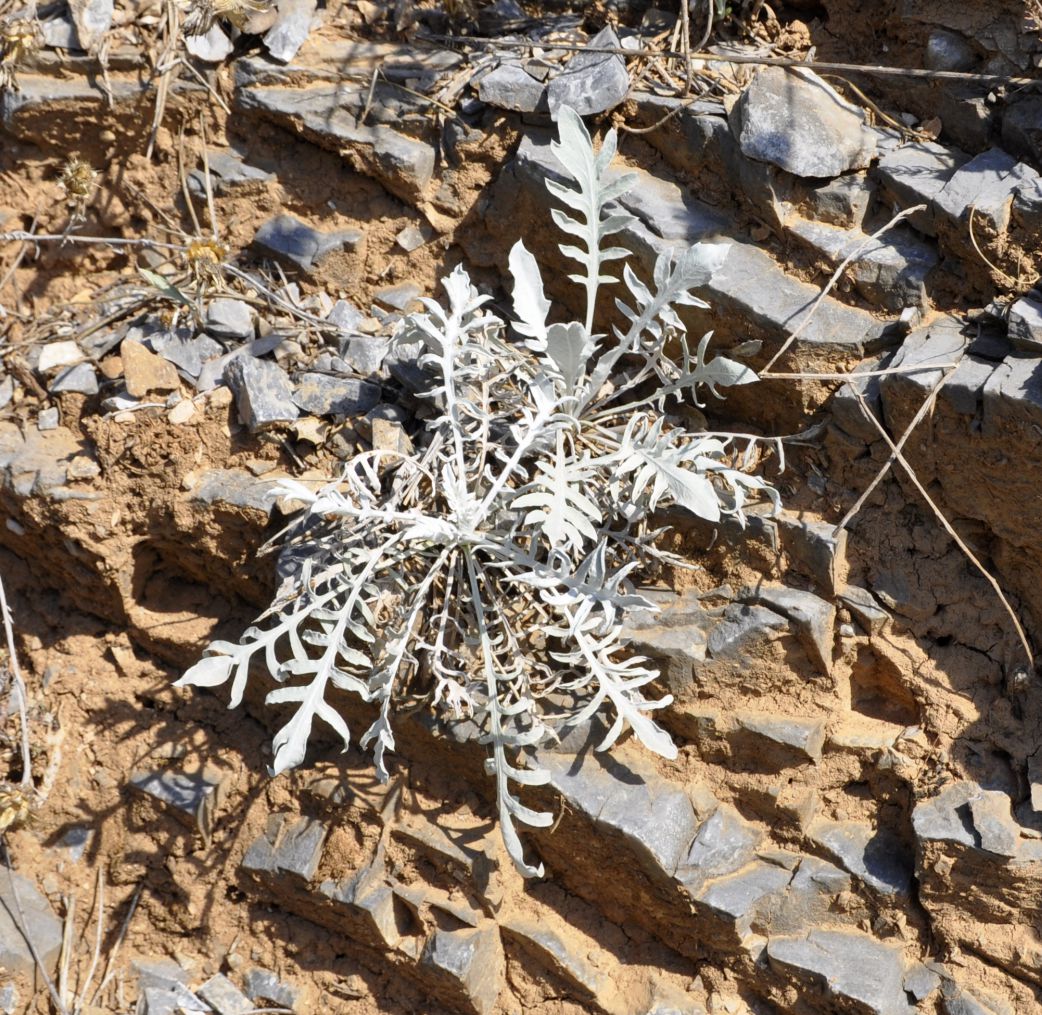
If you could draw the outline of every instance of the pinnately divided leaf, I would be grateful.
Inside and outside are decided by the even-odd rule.
[[[415,451],[394,455],[375,449],[359,453],[320,491],[286,478],[272,493],[305,505],[279,538],[281,584],[273,603],[236,644],[216,640],[177,683],[227,691],[230,708],[238,706],[253,681],[277,716],[272,774],[303,764],[317,737],[331,735],[338,748],[371,751],[377,776],[389,778],[398,727],[420,708],[439,720],[458,722],[487,752],[486,767],[495,784],[498,819],[507,853],[524,876],[542,875],[542,865],[528,856],[518,826],[548,827],[554,816],[533,804],[532,792],[549,781],[540,753],[566,730],[607,719],[595,749],[608,751],[626,735],[667,760],[678,756],[678,746],[654,717],[672,698],[655,695],[655,666],[632,653],[622,632],[629,612],[656,608],[639,586],[680,560],[661,547],[651,513],[672,505],[714,523],[728,515],[742,522],[748,501],[778,496],[735,450],[752,439],[685,430],[676,404],[756,380],[753,371],[731,359],[708,357],[708,335],[689,351],[685,310],[705,305],[695,292],[727,258],[726,246],[701,245],[660,255],[645,276],[627,262],[628,251],[609,242],[632,221],[616,202],[633,180],[613,170],[614,131],[596,151],[580,116],[561,109],[555,152],[567,182],[547,181],[555,221],[568,240],[560,249],[581,268],[572,278],[586,300],[585,320],[571,320],[548,299],[538,261],[520,240],[510,252],[512,320],[497,318],[462,266],[443,279],[444,303],[429,299],[401,321],[393,338],[396,355],[412,358],[422,417],[407,425]],[[599,286],[620,281],[613,326],[594,332]],[[354,741],[346,701],[364,702],[368,725]]]

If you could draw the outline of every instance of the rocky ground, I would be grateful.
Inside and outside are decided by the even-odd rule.
[[[708,59],[683,57],[683,18],[640,2],[384,4],[282,0],[274,10],[196,5],[193,36],[175,4],[40,6],[39,27],[8,9],[0,69],[0,562],[29,700],[32,820],[8,824],[0,886],[0,1012],[361,1012],[1021,1015],[1042,1009],[1042,688],[1030,654],[1042,621],[1042,298],[1034,289],[1042,258],[1042,99],[1030,83],[1042,58],[1041,13],[1032,2],[900,2],[742,3],[711,27]],[[274,594],[275,558],[257,553],[293,507],[267,495],[282,476],[320,485],[359,449],[407,449],[425,439],[412,361],[389,344],[397,322],[458,263],[502,306],[507,252],[520,235],[551,276],[564,273],[543,184],[559,172],[548,145],[560,105],[575,106],[595,132],[620,129],[619,167],[639,174],[622,240],[645,269],[660,251],[708,239],[730,250],[684,323],[766,376],[704,409],[714,423],[776,438],[759,465],[782,492],[783,512],[754,508],[744,534],[671,513],[672,545],[702,567],[652,591],[663,610],[629,620],[630,643],[657,661],[675,705],[660,717],[681,748],[676,762],[649,757],[630,742],[597,756],[586,729],[540,757],[553,779],[531,799],[557,815],[552,827],[525,833],[547,876],[525,883],[504,858],[474,730],[416,712],[402,719],[392,782],[377,784],[365,754],[319,747],[296,773],[269,779],[269,719],[255,700],[232,712],[215,695],[171,686],[213,637],[236,638]],[[9,658],[4,659],[0,778],[16,786],[24,774]],[[913,424],[902,454],[845,529],[836,528]],[[706,5],[692,5],[689,46],[699,50]],[[746,61],[816,60],[816,74]],[[1004,592],[1017,621],[965,551],[971,551]]]

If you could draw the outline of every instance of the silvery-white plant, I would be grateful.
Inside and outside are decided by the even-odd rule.
[[[301,764],[316,717],[349,743],[350,731],[330,691],[349,692],[376,707],[376,717],[360,740],[372,747],[378,772],[386,779],[396,708],[425,706],[442,715],[469,716],[480,728],[497,793],[500,826],[510,857],[525,876],[543,870],[527,862],[514,822],[543,827],[553,818],[524,804],[514,788],[546,783],[534,749],[603,711],[610,727],[597,749],[608,750],[628,727],[647,749],[671,759],[678,751],[652,716],[672,699],[644,696],[657,673],[647,660],[628,653],[620,637],[625,611],[653,607],[630,583],[641,567],[668,556],[658,548],[648,518],[658,505],[676,504],[711,522],[742,514],[748,495],[776,497],[766,482],[738,468],[728,435],[690,432],[666,420],[667,400],[756,380],[751,369],[722,357],[706,360],[707,335],[691,355],[677,306],[706,307],[690,290],[705,284],[726,254],[726,247],[703,245],[659,257],[647,285],[623,262],[617,324],[609,336],[594,331],[600,287],[619,280],[609,271],[628,251],[604,242],[632,222],[615,200],[633,184],[633,174],[608,176],[617,141],[612,131],[596,154],[582,119],[567,107],[559,116],[559,141],[551,146],[571,184],[547,181],[547,188],[565,207],[551,212],[557,226],[576,241],[559,249],[580,268],[570,279],[585,291],[585,320],[553,324],[537,261],[519,240],[510,253],[514,320],[508,323],[490,313],[462,267],[444,280],[445,306],[429,299],[401,324],[394,341],[417,352],[433,414],[422,451],[402,456],[374,450],[351,459],[339,480],[316,492],[286,480],[275,493],[304,501],[307,510],[283,535],[284,547],[299,562],[269,610],[235,643],[215,641],[178,684],[213,687],[231,680],[231,708],[241,703],[252,665],[261,661],[280,687],[267,694],[267,704],[293,707],[291,718],[275,733],[273,774]]]

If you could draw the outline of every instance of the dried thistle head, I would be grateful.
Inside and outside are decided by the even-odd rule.
[[[221,263],[228,254],[228,248],[214,239],[195,240],[188,248],[186,255],[189,267],[197,284],[217,286],[222,282]]]
[[[0,833],[27,824],[31,820],[32,812],[30,791],[22,787],[9,783],[0,783]]]
[[[206,34],[217,20],[226,20],[239,30],[243,30],[248,20],[252,17],[269,9],[271,5],[267,0],[194,0],[184,21],[184,34],[191,36]]]
[[[65,162],[59,177],[59,181],[65,193],[67,202],[71,206],[74,219],[82,219],[96,186],[97,174],[85,160],[74,154]]]

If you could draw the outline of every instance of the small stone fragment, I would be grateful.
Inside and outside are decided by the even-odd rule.
[[[168,418],[169,422],[175,425],[179,425],[183,424],[192,418],[195,413],[195,405],[191,399],[183,399],[168,412]]]
[[[253,432],[275,423],[294,421],[300,414],[294,400],[293,389],[285,372],[275,363],[240,354],[229,365],[226,371],[227,379],[235,395],[240,419]]]
[[[244,985],[246,992],[253,1001],[267,1001],[279,1006],[294,1009],[301,999],[302,993],[300,989],[282,981],[269,971],[257,968],[253,968],[247,972],[244,978]]]
[[[948,217],[951,225],[961,233],[967,229],[971,211],[978,226],[986,226],[998,235],[1004,233],[1009,226],[1014,194],[1027,183],[1038,179],[1038,173],[1000,149],[993,148],[974,157],[955,172],[936,196],[935,204],[939,213]]]
[[[196,993],[204,1000],[220,1015],[242,1015],[253,1010],[254,1006],[250,999],[222,974],[217,974],[197,989]]]
[[[320,263],[326,255],[336,250],[346,249],[354,250],[362,238],[362,233],[357,230],[347,229],[329,233],[322,233],[290,215],[283,214],[267,221],[258,230],[253,241],[254,248],[260,253],[305,271]]]
[[[305,373],[299,377],[292,396],[294,403],[306,412],[315,415],[358,415],[366,412],[378,403],[380,398],[380,389],[378,385],[355,379],[315,373]]]
[[[905,990],[913,996],[918,1001],[922,1001],[937,989],[942,984],[940,975],[922,963],[916,963],[905,975],[903,983]]]
[[[613,108],[623,101],[629,91],[630,81],[624,60],[620,54],[581,51],[571,58],[562,71],[553,78],[547,88],[547,99],[551,116],[556,119],[561,108],[567,105],[581,116],[597,114]],[[620,48],[620,40],[614,29],[609,24],[589,40],[589,50]]]
[[[210,301],[206,311],[205,329],[211,336],[238,341],[252,340],[254,336],[254,328],[252,314],[249,305],[240,300],[224,297],[220,297]]]
[[[768,67],[759,71],[734,106],[731,115],[732,129],[746,157],[775,164],[797,176],[814,178],[835,177],[848,171],[867,167],[877,153],[874,137],[865,128],[863,111],[847,102],[828,84],[810,71]]]
[[[742,712],[735,717],[740,728],[781,746],[786,747],[812,761],[820,761],[825,738],[825,723],[820,719],[788,717],[766,713]]]
[[[264,42],[273,58],[286,63],[292,60],[308,36],[317,5],[316,0],[278,0],[277,7],[278,14],[274,24],[264,36]]]
[[[14,383],[13,378],[9,376],[5,376],[0,382],[0,410],[4,409],[12,401],[14,393]]]
[[[51,407],[40,411],[38,416],[37,423],[38,430],[43,432],[56,430],[60,424],[60,416],[58,407]]]
[[[910,858],[906,856],[900,842],[886,831],[853,822],[835,822],[819,819],[810,823],[807,834],[844,868],[881,893],[889,895],[907,895],[911,887],[912,865]]]
[[[1008,318],[1008,336],[1015,348],[1036,355],[1042,355],[1042,302],[1029,296],[1025,296],[1017,300],[1010,308]]]
[[[234,46],[225,31],[219,24],[215,23],[203,35],[184,35],[185,45],[190,55],[203,62],[210,63],[221,63],[233,52]]]
[[[41,350],[37,366],[39,373],[46,373],[55,368],[69,366],[79,363],[86,358],[84,353],[76,342],[71,340],[47,343]]]
[[[493,925],[479,929],[467,929],[451,931],[436,930],[428,940],[421,958],[421,965],[437,971],[455,986],[457,992],[462,993],[467,1010],[478,1015],[488,1015],[494,1010],[501,987],[504,969],[504,961],[498,931]]]
[[[276,814],[270,816],[264,833],[250,845],[242,861],[244,870],[259,874],[289,873],[309,883],[318,869],[327,828],[319,821],[306,817],[294,819],[287,815]]]
[[[423,230],[415,225],[410,224],[402,229],[395,237],[397,245],[406,252],[412,252],[425,244],[429,240]]]
[[[1020,836],[1020,827],[1011,814],[1011,802],[1008,795],[1000,791],[981,790],[969,803],[973,823],[981,839],[981,848],[1001,856],[1013,857],[1017,855]]]
[[[35,961],[26,939],[28,935],[49,974],[53,974],[61,948],[62,926],[54,914],[45,896],[40,893],[34,884],[22,875],[3,869],[0,873],[0,969],[10,973],[31,975],[35,967]],[[12,888],[12,881],[17,892],[18,903]]]
[[[99,385],[94,367],[90,364],[84,362],[67,368],[61,372],[49,386],[50,394],[69,392],[93,395],[99,393]]]
[[[833,524],[814,518],[805,518],[789,512],[780,512],[775,519],[781,538],[782,546],[795,566],[803,573],[814,580],[821,589],[830,595],[835,595],[846,568],[846,553],[847,533],[845,529],[836,532]]]
[[[220,780],[208,778],[200,774],[190,774],[170,769],[164,769],[157,772],[140,771],[132,774],[128,784],[136,790],[151,797],[173,810],[176,816],[190,825],[194,825],[197,814],[208,798],[219,791]]]
[[[820,666],[826,675],[831,673],[836,607],[812,593],[783,586],[758,585],[751,592],[752,599],[789,618],[796,628],[809,654]]]
[[[135,398],[142,398],[153,392],[165,392],[177,390],[180,384],[176,369],[172,364],[149,350],[140,342],[133,340],[124,340],[120,349],[126,387],[129,394]]]
[[[969,41],[962,36],[941,28],[935,28],[928,36],[925,54],[925,65],[928,69],[943,71],[969,71],[976,62],[976,53]]]
[[[378,375],[389,348],[389,343],[387,339],[375,336],[356,335],[349,338],[342,349],[342,357],[352,369],[362,376],[371,376]]]
[[[743,867],[753,859],[755,849],[761,837],[758,829],[743,819],[732,806],[721,804],[701,826],[691,845],[689,852],[678,868],[676,874],[677,880],[691,893],[697,892],[709,879],[729,874]]]
[[[530,75],[519,62],[508,62],[500,65],[481,78],[478,83],[478,94],[481,101],[497,108],[525,113],[546,112],[548,108],[545,84]]]
[[[385,287],[375,291],[373,295],[376,300],[399,311],[406,312],[410,310],[415,302],[422,294],[423,290],[421,286],[412,282],[406,282],[397,285]]]
[[[847,585],[839,592],[838,597],[841,603],[848,608],[855,618],[869,634],[878,634],[891,619],[890,613],[881,606],[870,591],[859,586]]]

